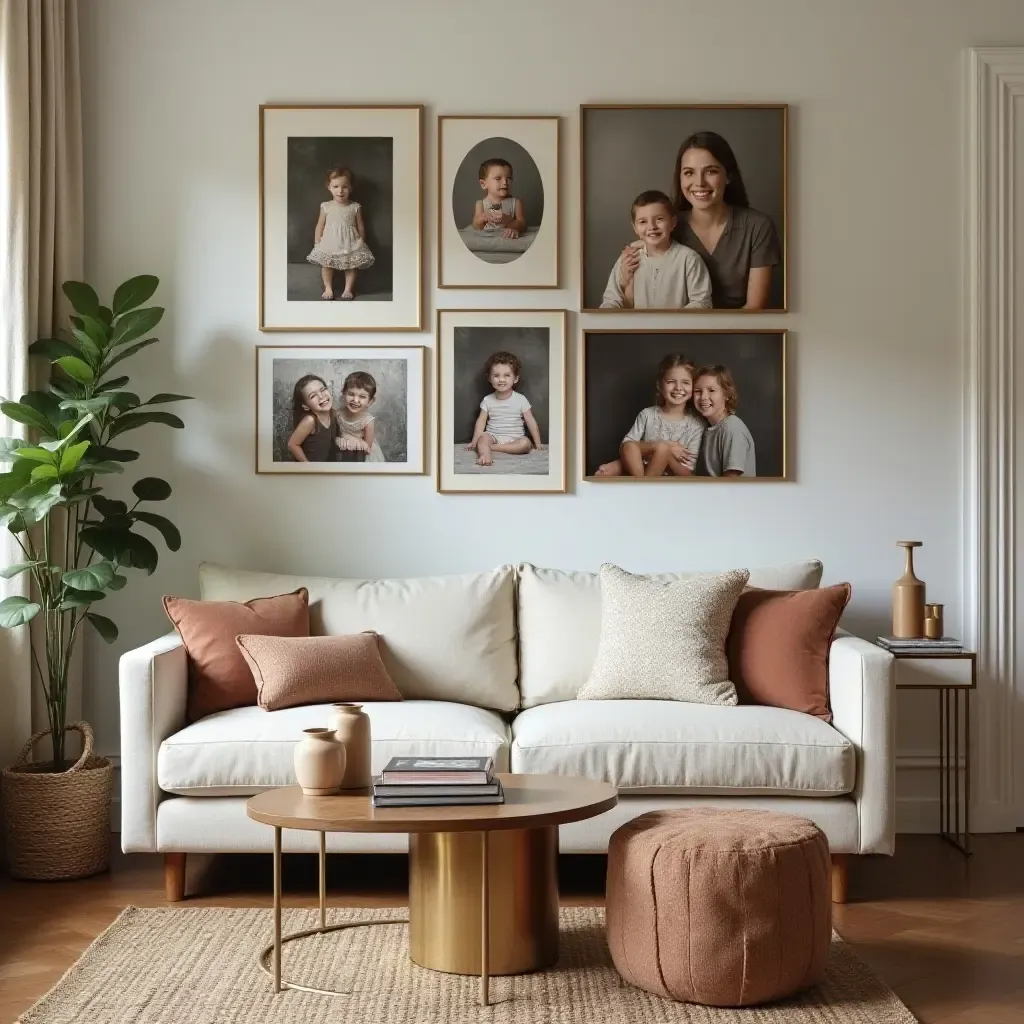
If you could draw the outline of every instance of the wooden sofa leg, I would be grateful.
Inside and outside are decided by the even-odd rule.
[[[186,853],[165,853],[164,858],[164,873],[165,897],[167,902],[179,902],[183,900],[185,895],[186,865]]]
[[[849,859],[847,854],[831,854],[831,898],[833,903],[842,904],[847,903],[848,889],[848,869]]]

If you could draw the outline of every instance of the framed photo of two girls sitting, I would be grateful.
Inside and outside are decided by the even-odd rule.
[[[778,104],[706,105],[584,105],[580,110],[581,220],[581,307],[584,312],[660,311],[715,312],[786,312],[788,303],[787,242],[787,106]]]

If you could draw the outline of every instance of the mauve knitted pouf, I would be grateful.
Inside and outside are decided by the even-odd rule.
[[[622,826],[610,837],[606,903],[607,938],[615,967],[625,981],[665,998],[714,1006],[747,1006],[786,997],[823,979],[831,939],[830,855],[826,837],[811,821],[791,815],[771,812],[703,808],[645,813]]]

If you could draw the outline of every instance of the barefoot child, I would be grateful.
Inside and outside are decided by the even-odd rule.
[[[365,225],[360,204],[351,200],[352,186],[352,174],[347,168],[337,167],[329,170],[325,182],[333,198],[321,204],[314,236],[314,247],[307,257],[307,261],[320,266],[324,288],[321,298],[329,300],[334,298],[333,278],[334,270],[344,270],[345,287],[341,296],[342,300],[353,300],[353,289],[358,271],[373,266],[375,259],[365,241]]]
[[[641,193],[632,203],[631,220],[638,240],[630,246],[635,251],[633,259],[627,259],[628,250],[619,257],[612,269],[600,308],[643,309],[711,308],[711,282],[707,268],[700,256],[692,249],[682,245],[671,237],[677,221],[670,198],[662,192],[652,190]]]
[[[512,353],[502,351],[491,354],[484,367],[493,392],[482,399],[472,438],[466,449],[478,451],[477,465],[488,466],[493,465],[492,452],[522,455],[534,450],[543,450],[539,427],[532,412],[531,404],[525,396],[513,389],[520,379],[521,367],[519,359]]]
[[[704,366],[697,372],[694,383],[694,399],[697,410],[707,421],[709,425],[704,436],[700,470],[711,476],[756,476],[755,445],[749,430],[735,412],[738,405],[738,392],[731,374],[723,365]]]
[[[293,430],[287,442],[288,450],[297,462],[335,462],[337,455],[336,441],[339,431],[338,423],[332,410],[333,404],[329,389],[323,379],[310,373],[300,378],[293,387],[292,412]]]
[[[495,234],[505,238],[517,238],[526,228],[526,217],[522,201],[511,195],[513,169],[507,161],[500,159],[489,159],[482,163],[479,170],[479,183],[485,194],[484,198],[476,201],[473,216],[473,227],[478,231]]]
[[[692,476],[705,430],[704,421],[691,409],[695,364],[682,354],[671,354],[663,358],[657,369],[655,390],[656,404],[642,410],[621,443],[619,459],[598,467],[597,475],[607,476],[628,475],[636,477]]]
[[[368,410],[375,400],[377,385],[372,375],[363,371],[355,371],[347,376],[342,386],[341,405],[337,415],[340,434],[335,441],[340,451],[347,452],[359,452],[365,454],[364,462],[386,462],[385,457],[375,437],[375,418]]]

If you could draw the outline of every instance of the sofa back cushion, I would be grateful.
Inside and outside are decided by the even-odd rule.
[[[518,609],[520,688],[522,707],[575,699],[578,691],[589,677],[596,657],[601,631],[601,594],[599,576],[594,573],[539,568],[527,563],[518,567]],[[750,569],[749,586],[778,590],[809,590],[818,587],[823,567],[819,560]],[[692,578],[697,572],[651,574],[650,579],[667,583]]]
[[[304,586],[308,591],[311,635],[346,635],[371,630],[380,635],[382,660],[403,698],[451,701],[504,711],[517,708],[514,575],[511,565],[480,573],[418,578],[371,580],[282,575],[238,570],[204,562],[199,569],[201,597],[205,600],[243,600]]]

